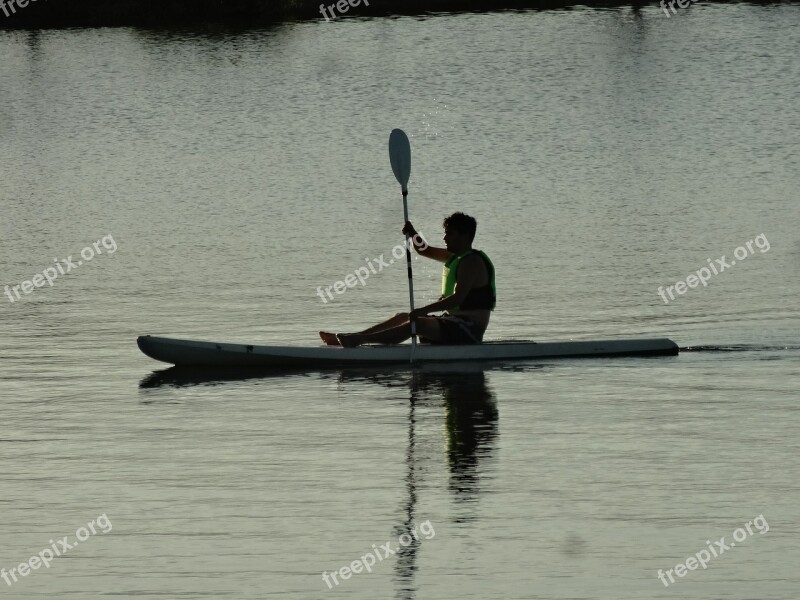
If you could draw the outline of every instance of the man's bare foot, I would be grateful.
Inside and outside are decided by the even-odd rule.
[[[323,342],[327,345],[337,346],[340,345],[339,341],[337,338],[336,334],[322,331],[320,331],[319,334]]]
[[[360,335],[354,334],[345,334],[341,333],[336,336],[341,346],[347,348],[352,348],[356,347],[362,343]]]

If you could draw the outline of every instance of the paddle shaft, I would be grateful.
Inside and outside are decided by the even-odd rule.
[[[412,243],[411,238],[407,232],[406,235],[406,247],[407,269],[409,288],[410,311],[414,311],[413,277],[412,272],[411,252],[410,248]],[[408,222],[408,206],[407,202],[408,190],[403,188],[402,192],[403,196],[404,218],[404,222]],[[413,352],[416,346],[416,323],[412,319],[411,323],[412,343],[412,358],[413,356]]]

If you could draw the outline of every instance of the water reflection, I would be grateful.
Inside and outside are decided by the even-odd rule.
[[[199,385],[214,386],[233,381],[243,381],[251,379],[284,378],[288,376],[313,377],[314,375],[302,370],[287,370],[240,368],[207,368],[172,367],[154,371],[140,380],[139,389],[149,389],[165,387],[190,387]]]
[[[460,505],[468,508],[468,514],[457,518],[457,522],[468,522],[477,517],[474,507],[481,491],[480,481],[481,463],[491,456],[498,433],[497,428],[498,412],[495,396],[487,382],[485,370],[467,365],[453,365],[390,374],[343,371],[340,375],[340,381],[362,380],[394,388],[400,385],[409,385],[408,440],[406,455],[407,474],[405,478],[407,494],[401,506],[402,521],[394,528],[395,538],[410,531],[419,523],[416,519],[417,481],[420,460],[416,454],[417,407],[442,405],[445,412],[446,449],[449,471],[449,488]],[[417,568],[417,556],[421,541],[411,536],[410,544],[399,547],[395,568],[395,577],[398,584],[397,599],[412,600],[417,592],[414,578]]]
[[[477,499],[481,490],[480,483],[480,462],[485,460],[491,453],[497,434],[498,411],[495,398],[488,385],[484,372],[441,379],[443,383],[443,396],[446,412],[447,448],[450,471],[450,489],[460,503],[469,503]],[[474,514],[468,518],[475,518]]]
[[[307,377],[335,378],[342,383],[362,383],[378,385],[394,390],[408,388],[407,445],[405,454],[406,472],[404,479],[405,493],[400,505],[398,521],[393,530],[393,539],[410,532],[421,524],[416,513],[418,494],[418,481],[425,455],[419,455],[417,438],[418,410],[443,408],[448,474],[448,488],[461,511],[455,519],[458,523],[470,522],[477,518],[477,501],[482,493],[481,474],[486,470],[485,463],[493,454],[498,435],[498,411],[495,394],[488,383],[485,365],[434,365],[416,369],[350,369],[317,373],[283,371],[223,370],[195,370],[175,367],[151,373],[140,382],[140,388],[181,387],[196,385],[218,385],[225,382],[268,377],[302,376]],[[399,545],[395,558],[396,597],[408,600],[414,599],[417,591],[415,580],[418,553],[424,537],[420,532],[418,538],[407,536],[408,546]]]

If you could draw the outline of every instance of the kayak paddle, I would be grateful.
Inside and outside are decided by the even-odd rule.
[[[409,139],[401,129],[395,129],[390,133],[389,146],[390,163],[395,177],[400,184],[403,198],[404,218],[404,223],[409,222],[407,201],[408,191],[407,186],[411,171],[411,151]],[[410,310],[414,311],[414,302],[412,270],[410,247],[410,236],[406,232],[406,252],[409,289]],[[411,360],[413,363],[414,352],[416,348],[416,323],[411,321],[412,343]]]

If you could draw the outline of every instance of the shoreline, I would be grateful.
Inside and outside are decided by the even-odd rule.
[[[123,27],[127,26],[166,27],[201,25],[264,26],[290,21],[324,20],[319,0],[226,0],[222,3],[216,0],[0,0],[0,30],[41,29],[73,27]],[[382,17],[396,15],[420,15],[447,12],[497,12],[509,10],[544,10],[566,8],[630,7],[636,10],[648,6],[657,7],[657,2],[636,0],[632,2],[605,0],[590,3],[561,0],[511,0],[499,1],[475,0],[372,0],[365,6],[362,0],[351,0],[357,7],[351,7],[336,19]],[[792,4],[797,0],[759,1],[751,0],[743,3],[759,5]],[[325,5],[336,4],[336,0],[326,0]]]

